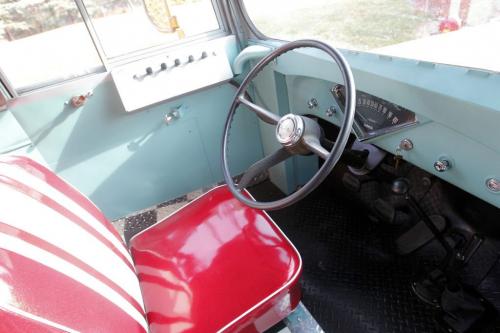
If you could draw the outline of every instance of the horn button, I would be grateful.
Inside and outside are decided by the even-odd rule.
[[[276,130],[276,135],[277,139],[282,145],[287,146],[292,146],[299,142],[304,132],[304,122],[302,118],[298,116],[291,114],[287,114],[280,119],[277,125]]]

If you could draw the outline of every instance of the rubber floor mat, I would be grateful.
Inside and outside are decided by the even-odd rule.
[[[403,257],[393,254],[393,237],[388,227],[370,221],[355,201],[345,198],[342,193],[334,193],[323,188],[314,192],[302,201],[290,207],[269,213],[297,247],[303,258],[304,266],[302,283],[303,293],[303,303],[326,332],[357,333],[365,332],[376,333],[408,332],[423,333],[437,331],[434,321],[436,310],[418,300],[412,293],[410,286],[423,263],[428,262],[429,258],[409,257]],[[269,200],[269,193],[276,192],[269,183],[258,186],[251,191],[259,200]]]

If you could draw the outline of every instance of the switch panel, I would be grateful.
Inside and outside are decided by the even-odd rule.
[[[112,77],[125,109],[128,112],[134,111],[199,89],[227,81],[233,78],[233,74],[226,51],[227,37],[203,43],[193,47],[186,47],[181,50],[173,51],[124,65],[112,70]]]

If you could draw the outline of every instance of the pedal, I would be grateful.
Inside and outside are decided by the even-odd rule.
[[[421,220],[407,231],[398,237],[396,241],[396,246],[398,253],[404,255],[408,254],[417,250],[429,242],[435,237],[433,233],[422,220]],[[446,222],[444,218],[440,215],[431,215],[429,217],[432,222],[441,233],[446,227]]]
[[[426,277],[418,281],[412,283],[411,287],[416,296],[422,301],[434,307],[439,308],[440,306],[440,301],[446,281],[446,277],[443,272],[439,269],[435,269],[429,273]]]
[[[393,206],[386,201],[380,198],[376,200],[375,200],[373,204],[373,210],[375,214],[380,220],[389,224],[391,224],[395,221],[396,212]]]
[[[355,176],[349,172],[345,172],[342,178],[342,182],[345,187],[349,190],[353,192],[359,192],[359,191],[361,187],[361,183],[359,179]]]
[[[452,290],[445,288],[441,297],[441,304],[442,314],[438,321],[441,327],[448,332],[460,333],[477,332],[479,329],[488,319],[487,305],[481,297],[471,290],[468,290],[460,286],[456,290]]]

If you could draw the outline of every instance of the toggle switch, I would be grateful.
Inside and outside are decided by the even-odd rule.
[[[201,59],[204,59],[208,57],[208,53],[205,51],[203,51],[201,55]]]
[[[147,67],[146,70],[146,75],[152,75],[153,73],[153,71],[151,67]]]
[[[166,62],[165,64],[164,62],[160,64],[160,69],[161,71],[165,71],[167,68]]]
[[[194,62],[194,56],[193,55],[189,55],[188,59],[188,63],[190,63]]]
[[[180,59],[176,58],[178,59],[175,59],[174,64],[174,66],[178,67],[178,65],[179,67],[181,63]]]

